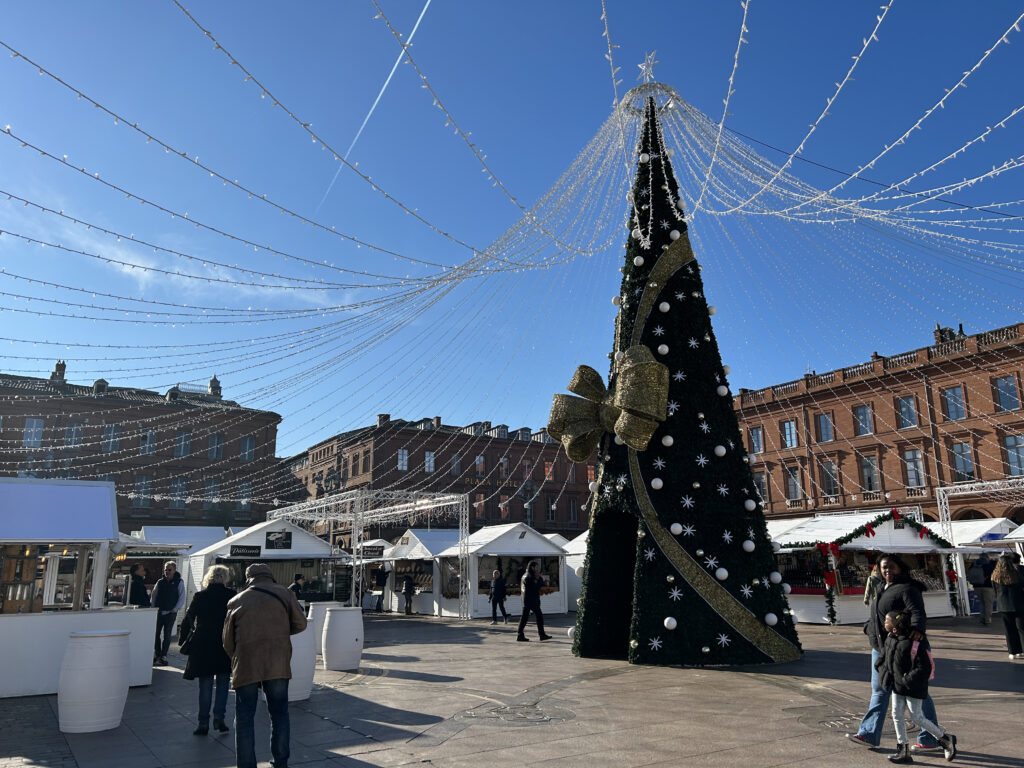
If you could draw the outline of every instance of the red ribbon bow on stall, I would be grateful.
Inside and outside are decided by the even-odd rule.
[[[925,526],[921,526],[919,533],[919,538],[922,539],[924,538],[926,534],[930,534],[930,532]]]
[[[833,556],[838,557],[840,553],[840,547],[838,543],[833,541],[828,546],[830,551]]]
[[[891,509],[892,517],[892,519],[895,521],[902,519],[901,516],[896,508],[895,507]]]
[[[834,587],[836,584],[836,575],[834,571],[826,571],[824,574],[824,578],[825,584],[829,587]]]
[[[824,542],[818,542],[814,545],[819,552],[822,557],[827,556],[829,549],[829,545]]]
[[[958,579],[958,574],[953,570],[951,569],[946,571],[947,578],[951,584],[955,584]]]
[[[870,523],[865,524],[865,535],[870,538],[876,535],[876,532],[873,525]]]

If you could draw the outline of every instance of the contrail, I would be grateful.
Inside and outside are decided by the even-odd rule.
[[[404,56],[404,50],[398,56],[390,72],[382,86],[376,98],[346,152],[343,158],[346,160],[357,142],[386,90]],[[427,0],[405,44],[411,44],[417,30],[432,0]],[[334,185],[343,166],[339,164],[336,172],[322,198],[316,207],[315,212],[317,212],[326,200]]]

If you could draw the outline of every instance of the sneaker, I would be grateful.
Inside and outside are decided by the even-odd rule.
[[[928,745],[920,743],[917,743],[910,746],[910,751],[914,753],[930,753],[942,751],[941,745]]]
[[[496,625],[498,624],[497,620],[493,620],[489,623],[492,625]],[[1011,657],[1012,659],[1012,656]]]
[[[529,642],[529,638],[521,635],[516,637],[517,641],[522,642]]]
[[[509,619],[508,615],[505,615],[504,618],[504,623],[507,624],[508,624]],[[1024,657],[1024,654],[1022,654],[1022,657]]]
[[[854,743],[871,748],[875,746],[868,741],[857,733],[846,733],[846,738],[847,738]]]
[[[199,736],[203,736],[208,735],[209,729],[208,725],[199,725],[193,732],[193,734]]]
[[[957,746],[956,748],[957,739],[955,735],[947,732],[939,742],[943,751],[945,759],[948,761],[952,761],[957,755]]]
[[[1012,654],[1009,654],[1009,658],[1012,660],[1018,657],[1016,656],[1018,655],[1010,653]]]
[[[166,658],[167,657],[161,656],[158,661],[159,665],[162,666],[166,666],[169,664]]]
[[[549,640],[553,637],[552,636],[545,634],[539,636],[540,641],[545,641]]]

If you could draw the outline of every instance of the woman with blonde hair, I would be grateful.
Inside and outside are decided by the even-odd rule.
[[[1001,555],[992,573],[991,580],[995,589],[996,605],[1003,619],[1006,641],[1010,659],[1024,658],[1024,577],[1019,566],[1015,565],[1011,555]]]
[[[198,724],[194,735],[207,735],[209,731],[209,720],[212,700],[214,729],[222,733],[229,731],[225,718],[231,670],[231,662],[223,647],[221,637],[229,600],[237,594],[227,586],[231,577],[230,570],[224,565],[213,565],[203,577],[203,589],[194,596],[183,621],[179,635],[181,650],[188,658],[183,676],[185,680],[199,679],[199,701]]]

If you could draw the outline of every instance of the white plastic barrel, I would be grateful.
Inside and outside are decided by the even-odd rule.
[[[326,618],[324,622],[322,640],[322,649],[324,668],[330,670],[355,670],[359,668],[363,643],[363,631],[362,610],[358,607],[332,607],[327,610]]]
[[[129,686],[129,630],[98,630],[71,633],[61,666],[58,687],[59,730],[66,733],[82,733],[108,730],[120,726]]]
[[[298,634],[291,635],[291,678],[288,691],[288,701],[304,701],[310,697],[313,683],[316,661],[314,631],[308,623],[307,628]]]
[[[342,603],[338,601],[325,601],[323,602],[312,602],[309,604],[308,615],[309,624],[314,637],[314,642],[315,654],[322,654],[322,632],[327,609],[334,607],[341,607]]]

